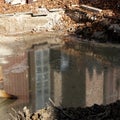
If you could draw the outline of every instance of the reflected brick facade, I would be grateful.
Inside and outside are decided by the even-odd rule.
[[[4,83],[4,89],[7,93],[18,97],[19,98],[21,98],[27,101],[29,100],[29,89],[28,74],[27,59],[27,58],[26,54],[21,54],[23,55],[9,57],[8,56],[7,61],[10,63],[3,65],[2,70],[3,68],[4,79],[3,77]]]

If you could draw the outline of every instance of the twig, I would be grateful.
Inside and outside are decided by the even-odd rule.
[[[9,114],[12,118],[12,120],[17,120],[16,117],[12,116],[14,115],[10,113]]]
[[[17,114],[16,110],[13,108],[11,108],[12,111],[16,114]]]
[[[53,102],[51,98],[49,98],[50,103],[51,103],[54,108],[60,111],[67,117],[71,120],[77,120],[73,118],[62,110],[61,108],[56,107],[54,102]]]
[[[22,116],[22,118],[25,118],[23,113],[20,111],[18,111],[18,114]]]
[[[51,98],[49,98],[49,100],[53,107],[54,106],[55,108],[55,103],[53,102]]]
[[[20,111],[17,112],[14,108],[11,108],[11,109],[14,113],[14,115],[11,113],[8,114],[12,117],[12,120],[25,120],[25,118],[24,114]]]

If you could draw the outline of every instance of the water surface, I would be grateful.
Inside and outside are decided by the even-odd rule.
[[[8,113],[13,106],[16,110],[21,109],[25,106],[27,106],[33,111],[37,110],[44,107],[48,102],[49,98],[54,102],[56,106],[75,107],[82,106],[80,107],[90,106],[94,104],[107,104],[115,101],[120,99],[120,74],[119,76],[120,68],[120,62],[119,64],[120,57],[119,52],[120,54],[120,48],[115,48],[99,46],[94,46],[90,47],[89,45],[81,44],[77,48],[77,50],[71,49],[64,47],[49,47],[45,44],[46,45],[38,45],[33,47],[27,51],[26,51],[21,54],[5,56],[4,58],[7,62],[3,64],[1,62],[1,78],[5,78],[3,80],[4,84],[3,88],[6,92],[19,98],[16,100],[4,99],[0,99],[0,115],[3,120],[5,119],[3,115]]]

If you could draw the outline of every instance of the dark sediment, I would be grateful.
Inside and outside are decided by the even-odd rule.
[[[60,120],[120,120],[120,101],[116,101],[115,103],[112,103],[108,105],[100,105],[94,104],[93,106],[84,108],[79,107],[77,108],[56,108],[55,111],[55,119]]]
[[[51,108],[51,106],[50,106],[43,109],[39,110],[38,111],[34,113],[30,113],[29,110],[30,109],[25,108],[24,107],[23,112],[15,112],[14,118],[20,118],[17,120],[21,119],[19,120],[120,120],[120,100],[119,100],[115,102],[107,105],[100,105],[94,104],[93,106],[89,107],[82,108],[80,107],[74,108],[76,107],[56,107],[53,103]]]

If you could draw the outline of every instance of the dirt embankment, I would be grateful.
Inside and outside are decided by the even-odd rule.
[[[56,1],[50,0],[44,0],[46,1],[39,0],[38,2],[30,3],[32,4],[19,5],[1,4],[0,5],[0,13],[3,14],[13,13],[20,12],[29,12],[36,13],[38,7],[44,7],[48,9],[57,8],[64,8],[66,14],[64,15],[62,20],[64,28],[62,31],[64,30],[66,34],[66,30],[70,35],[71,33],[81,38],[91,40],[95,39],[100,42],[107,42],[105,41],[114,42],[120,42],[120,11],[119,13],[120,7],[120,1],[118,0],[109,0],[111,1],[103,0],[91,0],[93,1],[86,0],[82,1],[84,0],[54,0]],[[78,5],[84,4],[92,6],[100,9],[103,10],[102,14],[94,14],[94,12],[90,13],[85,11],[79,11],[77,7],[74,10],[72,6],[77,4]],[[53,28],[56,29],[54,30],[59,29],[58,25]]]

